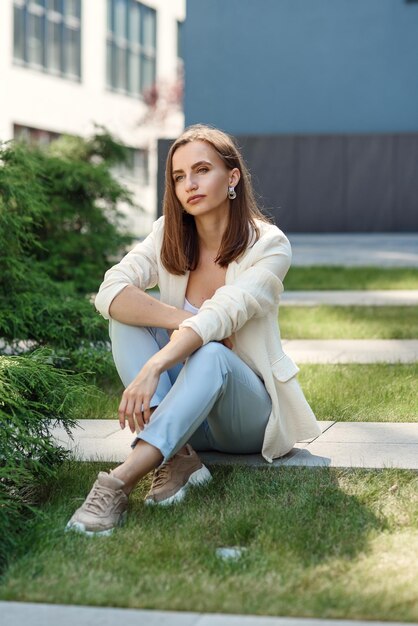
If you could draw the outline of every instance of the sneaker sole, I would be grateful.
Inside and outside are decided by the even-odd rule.
[[[69,532],[71,531],[79,533],[89,537],[98,536],[108,536],[112,534],[117,527],[121,526],[125,523],[127,514],[125,511],[121,516],[119,523],[115,526],[109,529],[98,531],[90,531],[85,528],[84,524],[77,522],[72,523],[68,522],[65,528],[65,532]]]
[[[202,465],[200,469],[191,474],[186,484],[182,487],[173,495],[163,500],[157,501],[150,498],[145,499],[144,501],[146,505],[165,506],[181,502],[185,497],[188,490],[191,486],[201,486],[211,481],[212,480],[212,476],[206,466]]]

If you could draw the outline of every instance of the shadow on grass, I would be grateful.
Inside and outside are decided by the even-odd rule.
[[[46,486],[42,494],[41,516],[22,542],[14,563],[6,574],[0,589],[0,596],[4,599],[139,606],[145,601],[156,608],[190,607],[187,593],[181,591],[192,576],[195,594],[206,593],[216,599],[217,582],[231,578],[230,583],[239,587],[236,575],[250,591],[253,581],[280,574],[297,583],[300,573],[336,558],[350,560],[367,549],[370,531],[384,529],[384,523],[360,497],[348,493],[340,487],[338,471],[327,468],[213,468],[213,482],[205,487],[191,490],[185,502],[169,508],[144,506],[142,501],[150,481],[143,481],[131,499],[127,524],[110,537],[93,539],[71,533],[64,533],[65,523],[87,494],[98,470],[109,469],[107,464],[70,463],[63,467],[57,480]],[[236,545],[247,549],[237,562],[224,562],[216,556],[216,548]],[[141,600],[136,600],[124,586],[123,580],[141,581]],[[170,589],[162,604],[155,598]],[[361,482],[358,472],[355,482]]]

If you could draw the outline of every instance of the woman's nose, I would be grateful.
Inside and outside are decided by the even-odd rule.
[[[190,191],[195,189],[197,188],[197,184],[194,176],[192,175],[188,176],[186,176],[186,186],[185,184],[186,191]]]

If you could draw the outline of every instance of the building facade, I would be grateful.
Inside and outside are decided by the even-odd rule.
[[[157,213],[157,138],[175,136],[183,129],[181,35],[185,12],[185,0],[146,0],[142,3],[135,0],[1,0],[0,5],[0,83],[2,87],[0,110],[0,141],[21,137],[40,143],[46,143],[63,134],[89,136],[97,126],[104,126],[130,149],[130,163],[117,171],[118,177],[132,189],[139,210],[128,210],[127,227],[138,236],[148,233]]]
[[[185,99],[185,125],[202,122],[222,128],[238,137],[250,166],[257,191],[262,197],[264,205],[286,229],[294,232],[387,231],[418,231],[418,2],[413,0],[229,0],[188,0],[184,42],[186,74]]]

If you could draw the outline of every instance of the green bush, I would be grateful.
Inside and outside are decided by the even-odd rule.
[[[79,375],[72,375],[66,371],[54,367],[54,359],[51,351],[43,350],[21,356],[0,356],[0,560],[0,564],[5,565],[16,544],[20,532],[24,529],[36,502],[37,489],[45,480],[53,475],[56,469],[66,456],[66,451],[55,443],[51,434],[52,427],[60,423],[69,434],[78,416],[77,411],[79,394],[98,394],[98,390],[86,384],[85,379]]]
[[[117,202],[131,203],[130,195],[111,175],[111,165],[125,158],[126,150],[115,142],[105,131],[88,140],[71,137],[64,137],[52,144],[47,151],[12,142],[3,145],[0,150],[0,335],[14,351],[20,341],[30,341],[32,346],[50,346],[57,350],[75,354],[81,346],[90,346],[107,340],[107,325],[94,310],[88,294],[97,290],[105,271],[112,263],[111,258],[122,253],[125,246],[132,238],[121,232],[121,216],[117,209]]]
[[[119,146],[107,133],[103,132],[88,140],[71,137],[63,137],[52,144],[47,150],[11,142],[0,147],[0,254],[1,286],[8,291],[27,291],[31,286],[31,274],[38,271],[58,282],[70,282],[79,293],[95,291],[111,261],[133,238],[122,232],[123,218],[117,207],[120,202],[133,206],[131,194],[113,178],[111,171],[112,165],[126,158],[127,150]]]
[[[51,426],[60,422],[68,431],[74,424],[81,396],[101,393],[98,388],[87,385],[87,378],[79,372],[90,372],[90,380],[97,381],[113,377],[114,368],[109,350],[107,324],[93,308],[90,293],[96,291],[105,271],[112,263],[112,257],[120,255],[131,238],[121,230],[122,222],[117,207],[118,202],[132,203],[129,193],[112,178],[111,166],[127,154],[107,133],[103,132],[86,141],[76,138],[62,138],[45,151],[12,142],[0,146],[0,571],[18,544],[19,535],[33,512],[40,486],[51,476],[66,454],[52,439]]]

